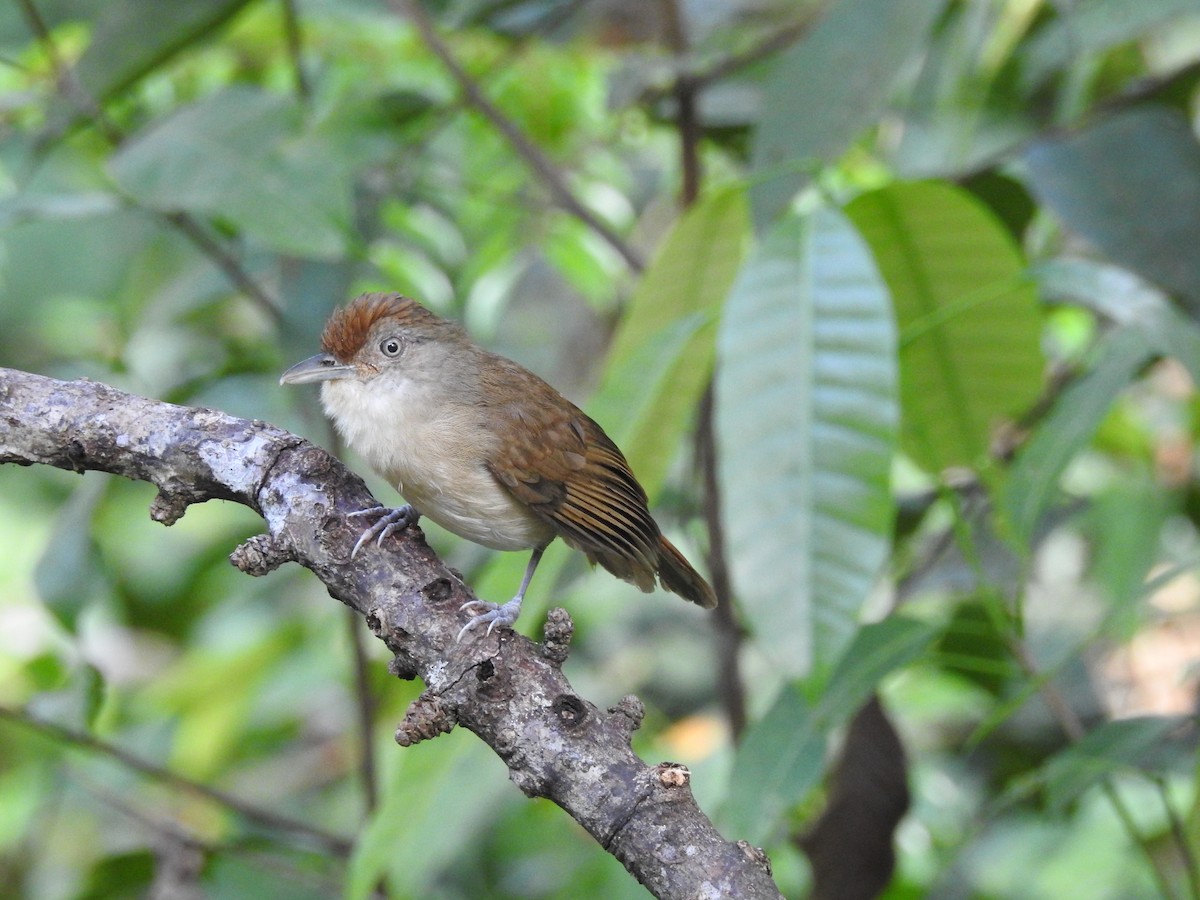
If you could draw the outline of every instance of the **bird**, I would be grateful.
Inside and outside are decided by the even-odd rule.
[[[531,554],[516,594],[503,604],[473,599],[460,608],[473,614],[456,638],[486,623],[486,633],[513,626],[544,550],[557,537],[617,577],[649,593],[657,585],[709,610],[717,604],[712,588],[661,531],[649,512],[647,496],[622,453],[601,426],[544,380],[513,361],[475,344],[461,325],[398,293],[368,292],[333,310],[321,334],[321,352],[292,366],[279,378],[282,386],[319,382],[322,407],[348,445],[406,500],[397,508],[377,505],[351,514],[375,518],[353,547],[351,559],[373,541],[379,547],[393,533],[416,524],[423,515],[463,539],[500,551],[530,550]]]

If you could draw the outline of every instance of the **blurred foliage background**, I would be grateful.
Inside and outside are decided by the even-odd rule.
[[[727,836],[765,846],[788,896],[1200,898],[1197,695],[1200,630],[1197,463],[1200,357],[1200,147],[1196,139],[1200,18],[1193,0],[290,0],[13,0],[0,6],[0,364],[268,420],[335,447],[312,393],[277,388],[281,368],[312,352],[328,310],[362,290],[401,290],[464,322],[483,344],[522,361],[586,407],[626,449],[667,532],[710,570],[727,603],[711,616],[662,595],[644,597],[558,547],[541,567],[519,628],[534,635],[549,604],[565,604],[578,624],[568,675],[599,706],[637,692],[649,710],[634,744],[644,758],[689,764],[698,799]],[[253,581],[228,566],[228,551],[262,526],[248,509],[210,502],[167,531],[146,516],[153,489],[104,476],[0,467],[0,883],[9,897],[645,897],[645,892],[557,808],[524,798],[475,738],[459,732],[401,752],[390,732],[419,687],[387,676],[387,652],[296,566]],[[525,560],[467,545],[429,526],[429,540],[486,598],[508,597]]]

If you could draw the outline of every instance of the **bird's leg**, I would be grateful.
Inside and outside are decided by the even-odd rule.
[[[511,600],[501,605],[481,600],[469,601],[461,606],[459,610],[483,610],[463,626],[456,639],[460,641],[465,633],[478,625],[487,624],[487,635],[496,627],[511,627],[518,618],[524,596],[544,551],[544,547],[533,550],[517,593]]]
[[[390,535],[417,523],[420,517],[419,512],[412,506],[407,504],[397,508],[391,508],[381,505],[376,506],[350,513],[348,517],[369,516],[379,516],[378,520],[364,531],[354,546],[351,555],[352,560],[364,545],[377,538],[377,546],[381,546],[384,540]]]

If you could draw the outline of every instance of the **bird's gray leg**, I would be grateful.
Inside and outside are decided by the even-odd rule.
[[[528,563],[517,594],[510,600],[502,605],[481,600],[472,600],[462,605],[461,610],[482,610],[462,627],[456,639],[460,641],[465,633],[478,625],[487,624],[487,635],[496,627],[511,627],[518,618],[524,596],[544,552],[544,547],[534,550]]]
[[[408,504],[395,509],[380,505],[350,513],[349,517],[368,516],[379,516],[378,520],[364,531],[354,546],[351,555],[352,560],[364,545],[377,538],[377,546],[381,546],[383,542],[390,534],[416,524],[421,514],[412,506]]]

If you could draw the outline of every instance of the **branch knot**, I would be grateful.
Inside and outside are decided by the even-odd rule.
[[[409,708],[395,732],[395,739],[398,744],[406,747],[451,731],[457,723],[457,719],[453,712],[443,704],[439,697],[426,691],[420,695]]]
[[[641,726],[645,713],[644,705],[637,696],[631,694],[625,696],[614,706],[609,708],[610,721],[617,729],[626,734],[627,738]]]
[[[250,538],[234,549],[229,556],[230,563],[242,572],[256,577],[268,574],[287,562],[295,560],[295,555],[291,547],[269,534],[260,534]]]
[[[560,666],[567,659],[569,646],[573,636],[573,622],[566,610],[560,607],[555,607],[548,612],[543,631],[543,643],[541,647],[542,656],[556,666]]]

